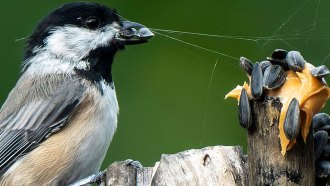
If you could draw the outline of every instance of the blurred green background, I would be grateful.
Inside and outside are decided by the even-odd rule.
[[[115,136],[109,150],[105,165],[118,160],[132,159],[139,160],[144,166],[152,166],[160,157],[164,153],[174,153],[189,149],[215,145],[240,145],[246,148],[246,134],[239,126],[237,116],[237,106],[235,100],[224,100],[225,94],[237,85],[246,80],[246,76],[239,67],[237,58],[244,56],[254,61],[259,61],[270,55],[274,49],[281,48],[300,51],[306,59],[316,65],[329,63],[330,42],[330,1],[312,0],[274,0],[270,1],[258,0],[226,0],[205,0],[201,1],[181,0],[118,0],[102,1],[95,1],[116,9],[123,16],[127,19],[139,22],[151,28],[165,29],[219,35],[215,37],[180,33],[159,32],[195,45],[201,46],[217,52],[209,51],[168,38],[158,34],[147,44],[136,46],[130,46],[116,56],[113,72],[120,106],[119,125]],[[15,41],[29,35],[38,21],[51,10],[68,1],[15,0],[1,2],[0,11],[1,28],[0,33],[0,52],[1,56],[0,77],[0,104],[2,104],[17,80],[24,47],[24,40]],[[233,58],[220,55],[220,53],[233,56]],[[330,107],[325,107],[324,111],[329,113]]]

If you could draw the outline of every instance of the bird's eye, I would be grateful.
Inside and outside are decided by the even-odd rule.
[[[90,29],[95,29],[99,28],[100,24],[100,20],[96,17],[93,16],[88,18],[85,20],[85,26]]]

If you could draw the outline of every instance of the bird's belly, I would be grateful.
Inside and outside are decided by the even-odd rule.
[[[73,175],[66,179],[70,183],[76,181],[82,178],[86,177],[99,171],[117,126],[117,122],[118,106],[117,99],[114,90],[110,89],[104,89],[104,95],[99,95],[93,98],[94,106],[91,106],[83,115],[85,116],[85,120],[83,121],[76,120],[77,124],[82,126],[76,135],[71,137],[80,136],[86,136],[82,138],[81,137],[79,145],[77,143],[76,158],[74,161],[76,165],[73,165],[74,170],[72,171]],[[83,130],[84,135],[81,135]],[[84,118],[83,116],[78,118]]]
[[[107,115],[100,113],[98,114],[94,113],[99,116],[97,116],[86,122],[86,126],[89,126],[89,130],[85,133],[85,138],[81,139],[81,141],[76,151],[76,158],[72,161],[76,162],[71,166],[75,169],[69,172],[73,173],[68,177],[64,179],[70,183],[76,181],[82,178],[86,177],[99,171],[113,136],[116,128],[117,122],[117,116],[113,116]],[[99,125],[96,127],[92,126]]]

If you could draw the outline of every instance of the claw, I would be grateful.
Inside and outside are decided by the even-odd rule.
[[[268,89],[270,90],[275,89],[280,87],[284,84],[286,79],[286,75],[282,67],[278,65],[272,65],[268,67],[267,68],[264,73],[263,86]]]
[[[243,88],[241,92],[240,98],[239,101],[239,121],[240,125],[244,128],[249,128],[251,126],[252,122],[251,108],[250,105],[246,90]]]
[[[288,65],[291,70],[296,72],[297,71],[301,72],[304,68],[306,63],[304,59],[300,53],[301,52],[295,51],[291,51],[287,53],[286,60],[288,64]]]
[[[80,186],[89,184],[93,184],[95,183],[101,185],[105,178],[105,176],[106,170],[101,172],[100,172],[96,174],[94,174],[78,181],[74,183],[69,185],[70,186]]]
[[[248,59],[244,57],[240,57],[240,66],[245,70],[248,75],[251,75],[253,67],[253,63]]]
[[[300,118],[299,101],[298,103],[297,99],[293,98],[290,103],[285,117],[284,124],[284,132],[286,136],[290,141],[294,139],[298,136],[300,129]]]
[[[136,169],[140,169],[144,167],[142,165],[139,161],[128,159],[126,161],[125,159],[126,166],[131,166]]]
[[[252,73],[251,76],[251,93],[253,98],[255,99],[259,99],[261,96],[263,92],[263,76],[261,67],[259,63],[257,62],[256,62],[253,67]]]
[[[314,138],[314,151],[315,159],[318,159],[320,156],[325,147],[326,147],[328,139],[328,133],[325,131],[320,130],[320,131],[315,132],[313,136]]]

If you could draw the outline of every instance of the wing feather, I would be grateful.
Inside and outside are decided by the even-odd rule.
[[[11,165],[17,161],[17,159],[35,148],[53,133],[56,132],[62,128],[72,116],[75,110],[82,100],[86,90],[86,86],[78,78],[70,77],[63,75],[54,75],[48,77],[32,79],[22,77],[9,95],[6,101],[0,111],[0,176],[6,172]]]

